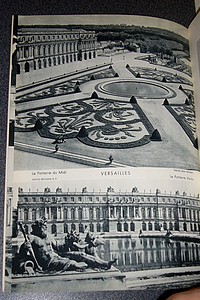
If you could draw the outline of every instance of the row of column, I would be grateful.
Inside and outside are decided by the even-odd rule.
[[[147,263],[155,263],[159,262],[163,264],[170,262],[176,262],[177,260],[181,259],[182,262],[197,261],[198,261],[200,256],[199,251],[199,249],[193,249],[190,247],[187,252],[185,251],[180,252],[179,250],[177,253],[177,249],[173,248],[164,248],[159,249],[159,257],[158,254],[158,249],[153,248],[145,249],[144,247],[143,251],[136,250],[134,253],[133,250],[129,252],[122,252],[120,256],[120,259],[123,263],[123,265],[137,265]],[[119,257],[119,252],[118,255]],[[180,254],[180,258],[179,257]]]
[[[97,208],[92,207],[94,208],[85,207],[81,208],[75,207],[71,208],[57,207],[48,206],[50,207],[32,208],[18,208],[18,212],[19,220],[24,221],[35,221],[35,220],[40,218],[44,215],[48,220],[54,220],[52,219],[61,220],[80,220],[85,219],[83,220],[96,219],[103,219],[104,212],[102,211],[105,211],[103,207]]]
[[[177,208],[147,207],[125,206],[118,206],[98,207],[100,208],[94,207],[89,208],[87,207],[81,207],[80,209],[76,207],[70,208],[59,207],[55,207],[49,206],[49,207],[43,207],[45,216],[49,219],[56,219],[60,220],[65,219],[76,219],[74,220],[83,219],[100,219],[109,217],[111,219],[127,219],[131,218],[140,219],[141,217],[146,220],[147,219],[153,219],[164,220],[175,219],[174,213],[173,209],[177,209]],[[25,208],[19,208],[19,214],[20,220],[24,220],[24,211],[26,211],[26,218],[29,220],[37,219],[41,217],[41,208]],[[184,219],[181,212],[178,208],[178,211],[177,220],[186,220],[195,221],[199,220],[199,215],[198,211],[193,210],[185,209],[185,217]],[[171,212],[169,217],[169,208]],[[163,214],[165,210],[165,215]]]
[[[56,55],[65,54],[78,51],[79,50],[88,50],[95,49],[95,42],[93,41],[84,41],[79,47],[78,41],[74,42],[70,42],[64,43],[57,44],[59,43],[51,44],[46,44],[40,45],[34,46],[36,45],[20,46],[18,47],[18,51],[17,58],[20,59],[28,58],[33,57],[39,57],[49,55]]]

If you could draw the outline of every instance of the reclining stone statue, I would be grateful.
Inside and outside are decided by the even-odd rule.
[[[107,270],[116,262],[116,258],[110,261],[103,261],[100,257],[87,254],[81,249],[75,249],[75,252],[70,250],[67,238],[63,244],[59,244],[47,231],[47,223],[45,217],[40,220],[36,221],[32,225],[32,230],[31,234],[25,237],[25,242],[21,246],[18,253],[16,255],[13,260],[13,274],[22,274],[27,272],[27,266],[32,266],[33,271],[37,271],[45,273],[54,272],[77,271],[82,271],[87,268],[95,268]]]

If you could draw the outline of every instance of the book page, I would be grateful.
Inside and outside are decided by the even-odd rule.
[[[193,77],[194,86],[195,104],[196,110],[197,128],[198,138],[200,138],[200,84],[199,86],[200,78],[200,35],[199,31],[200,21],[200,15],[199,12],[191,24],[189,28],[190,49],[191,54],[191,58]]]
[[[16,43],[16,61],[13,65],[16,77],[16,85],[12,92],[15,116],[14,157],[13,185],[10,190],[9,217],[6,242],[5,269],[5,289],[14,292],[132,290],[140,287],[144,289],[177,285],[182,286],[199,281],[200,232],[199,165],[192,75],[187,28],[166,20],[147,17],[92,15],[78,16],[18,16]]]

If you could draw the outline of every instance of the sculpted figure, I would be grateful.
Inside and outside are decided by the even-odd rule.
[[[67,252],[63,253],[64,256],[77,261],[84,261],[89,267],[94,268],[98,268],[106,270],[111,268],[111,266],[115,263],[117,259],[116,258],[110,261],[106,261],[101,259],[96,253],[93,249],[94,242],[94,238],[88,231],[87,237],[88,235],[88,239],[84,241],[86,242],[85,243],[81,243],[79,236],[76,232],[70,232],[65,238],[65,246],[68,250]],[[97,243],[94,247],[97,247],[101,243]],[[91,235],[91,239],[89,238],[90,234]]]
[[[109,269],[116,260],[110,261],[105,261],[88,254],[82,251],[71,251],[67,239],[66,239],[64,244],[58,244],[56,240],[47,232],[47,228],[46,219],[43,218],[32,225],[32,231],[30,235],[26,238],[24,243],[21,246],[19,252],[15,257],[13,261],[13,273],[24,273],[24,263],[28,261],[33,264],[33,269],[44,272],[54,272],[61,271],[61,272],[74,270],[81,271],[88,267],[95,268]]]

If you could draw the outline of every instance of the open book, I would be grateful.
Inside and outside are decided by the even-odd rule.
[[[174,22],[148,17],[118,15],[52,16],[20,16],[14,18],[12,54],[9,124],[10,131],[7,158],[7,180],[4,288],[13,292],[38,291],[83,291],[122,290],[173,286],[182,287],[200,281],[200,166],[198,144],[200,132],[200,33],[200,15],[198,14],[188,29]]]

